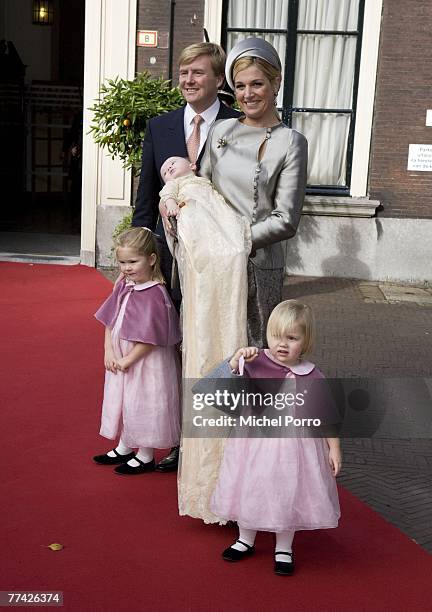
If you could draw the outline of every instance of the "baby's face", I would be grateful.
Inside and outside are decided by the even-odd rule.
[[[189,161],[187,159],[179,157],[169,157],[163,164],[160,171],[162,178],[164,182],[192,173]]]

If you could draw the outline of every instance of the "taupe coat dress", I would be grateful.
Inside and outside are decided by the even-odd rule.
[[[252,127],[235,118],[216,122],[209,132],[204,156],[202,160],[200,174],[211,180],[215,188],[237,212],[248,219],[251,223],[252,251],[248,268],[249,293],[248,306],[248,339],[250,344],[260,347],[266,345],[265,332],[268,318],[275,305],[281,301],[285,261],[285,250],[282,242],[295,235],[300,219],[305,193],[307,169],[307,141],[303,135],[282,123],[270,128]]]

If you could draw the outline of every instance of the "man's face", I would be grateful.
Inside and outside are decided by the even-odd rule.
[[[179,70],[179,85],[182,93],[185,99],[191,106],[196,113],[201,113],[211,106],[217,97],[217,91],[222,84],[224,79],[223,75],[215,76],[209,55],[200,55],[190,63],[180,65]]]

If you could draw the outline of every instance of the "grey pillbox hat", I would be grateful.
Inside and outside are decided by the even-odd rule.
[[[227,57],[225,70],[226,80],[230,87],[234,90],[234,83],[232,77],[232,68],[236,60],[241,57],[257,57],[266,61],[271,65],[280,70],[281,70],[281,62],[277,52],[273,46],[262,38],[257,38],[253,37],[242,40],[232,48]]]

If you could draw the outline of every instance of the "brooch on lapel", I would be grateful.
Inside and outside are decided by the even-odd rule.
[[[225,147],[227,144],[227,142],[225,138],[222,137],[217,140],[217,148]]]

